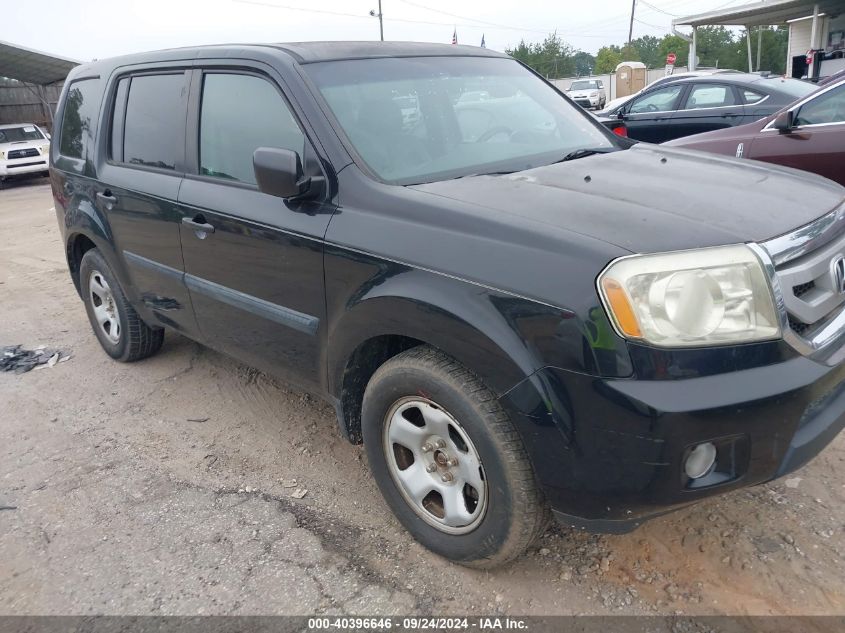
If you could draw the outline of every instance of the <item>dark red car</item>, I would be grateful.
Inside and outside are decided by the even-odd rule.
[[[669,141],[666,145],[689,148],[738,157],[759,160],[813,172],[845,185],[845,78],[821,87],[815,92],[771,116],[749,124]]]

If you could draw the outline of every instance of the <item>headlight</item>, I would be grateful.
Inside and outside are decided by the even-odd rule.
[[[693,347],[754,341],[777,338],[781,334],[778,315],[772,292],[760,261],[751,249],[743,245],[736,245],[698,250],[626,257],[612,262],[600,275],[597,283],[600,296],[618,333],[626,338],[639,340],[662,347]]]
[[[49,145],[44,145],[46,146],[42,146],[39,148],[41,153],[43,154],[47,154],[49,151]]]
[[[590,96],[593,97],[598,97],[599,95],[600,94],[596,91],[593,91]]]

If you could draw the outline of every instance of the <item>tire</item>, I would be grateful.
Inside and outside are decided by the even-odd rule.
[[[153,355],[162,347],[164,336],[164,329],[147,326],[128,301],[111,268],[97,248],[85,252],[80,265],[80,285],[87,314],[95,335],[106,353],[113,358],[122,362],[131,362],[143,359]]]
[[[520,556],[547,527],[550,516],[521,438],[495,396],[473,373],[445,354],[426,345],[407,350],[387,361],[375,372],[365,391],[362,410],[362,428],[365,448],[373,475],[388,505],[406,529],[426,548],[456,563],[477,568],[491,568]]]

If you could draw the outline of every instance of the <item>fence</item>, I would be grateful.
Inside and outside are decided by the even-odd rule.
[[[0,124],[17,123],[33,123],[52,131],[52,121],[63,84],[61,83],[44,86],[29,84],[10,79],[0,78]]]
[[[568,90],[572,82],[579,80],[590,79],[595,79],[602,80],[608,93],[607,98],[609,102],[617,97],[616,82],[616,73],[602,75],[565,78],[552,80],[552,83],[562,91]],[[646,86],[660,78],[665,76],[665,69],[661,68],[657,69],[647,69]],[[674,71],[676,73],[687,72],[687,67],[676,67]]]

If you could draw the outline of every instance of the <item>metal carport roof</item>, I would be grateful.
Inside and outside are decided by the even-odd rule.
[[[5,77],[36,85],[47,85],[64,80],[71,69],[80,64],[78,61],[49,54],[30,49],[6,42],[0,41],[0,77]]]
[[[766,0],[716,11],[694,15],[673,20],[673,25],[678,26],[740,25],[745,26],[778,25],[793,20],[812,16],[817,4],[819,14],[837,15],[845,12],[845,0]]]

